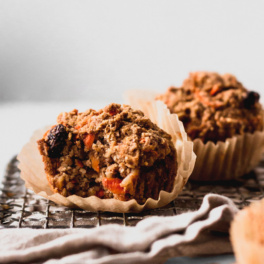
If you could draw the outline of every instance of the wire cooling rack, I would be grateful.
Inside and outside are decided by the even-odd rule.
[[[32,191],[25,188],[24,182],[20,177],[20,173],[17,167],[18,163],[15,157],[9,162],[2,184],[0,184],[0,229],[7,228],[38,228],[42,229],[55,228],[91,228],[112,223],[131,226],[135,225],[144,218],[155,215],[160,216],[170,216],[180,214],[187,211],[197,210],[200,206],[204,195],[208,193],[215,193],[224,195],[232,199],[235,204],[240,208],[242,208],[250,203],[250,202],[264,198],[264,156],[258,167],[250,173],[244,176],[238,181],[234,181],[223,183],[200,183],[188,182],[181,194],[173,202],[162,208],[135,213],[126,213],[96,212],[86,211],[79,209],[72,209],[57,205],[53,202],[36,195]]]

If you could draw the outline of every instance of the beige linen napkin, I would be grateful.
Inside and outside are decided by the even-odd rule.
[[[165,260],[171,257],[182,256],[191,256],[220,254],[232,252],[228,234],[230,223],[234,215],[238,210],[231,200],[223,196],[213,194],[209,194],[204,197],[200,210],[169,217],[150,217],[141,221],[134,227],[127,227],[119,225],[108,225],[90,229],[51,229],[47,230],[27,229],[4,229],[0,231],[0,263],[24,262],[28,263],[43,262],[47,264],[56,263],[135,263],[164,263]]]

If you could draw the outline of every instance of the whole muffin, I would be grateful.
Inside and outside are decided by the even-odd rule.
[[[140,111],[125,105],[111,104],[101,110],[97,111],[91,109],[81,113],[76,110],[66,113],[61,113],[57,119],[57,124],[45,133],[42,139],[38,141],[39,149],[42,156],[48,181],[52,189],[66,197],[74,194],[82,197],[86,197],[94,195],[100,198],[113,198],[124,201],[134,199],[141,204],[149,198],[157,199],[161,190],[171,192],[177,171],[176,150],[171,140],[171,136],[154,124]]]
[[[162,100],[168,107],[172,113],[176,113],[182,122],[189,137],[193,140],[197,138],[201,139],[204,143],[211,141],[215,143],[218,141],[223,141],[236,135],[242,135],[245,133],[252,133],[263,130],[263,111],[259,99],[259,94],[255,92],[247,90],[233,75],[229,74],[220,75],[212,72],[196,72],[190,73],[189,77],[183,82],[182,86],[178,88],[172,87],[168,89],[166,93],[158,96],[157,99]]]

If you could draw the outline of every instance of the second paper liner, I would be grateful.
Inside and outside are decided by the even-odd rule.
[[[264,131],[258,131],[254,133],[247,133],[230,138],[223,142],[218,141],[216,144],[210,141],[205,144],[200,139],[196,139],[193,141],[194,145],[194,151],[197,156],[195,166],[190,179],[197,181],[219,181],[236,179],[251,171],[260,161],[264,150]],[[152,111],[151,103],[154,101],[157,94],[151,91],[142,91],[132,90],[125,93],[125,99],[132,107],[140,109],[145,113],[154,115],[153,119],[158,113]]]
[[[23,148],[18,156],[19,163],[19,167],[21,171],[21,178],[25,180],[26,187],[34,191],[36,194],[46,198],[60,205],[61,205],[73,208],[80,208],[91,211],[107,211],[123,213],[128,212],[139,212],[145,209],[152,209],[164,206],[176,198],[182,190],[193,170],[196,157],[193,151],[193,143],[187,140],[187,135],[183,127],[183,124],[179,121],[177,116],[170,114],[168,110],[164,104],[160,102],[152,102],[150,106],[151,111],[158,114],[154,116],[152,112],[149,116],[151,120],[168,133],[172,135],[172,140],[176,148],[178,168],[172,192],[160,191],[158,201],[150,198],[142,205],[137,203],[136,200],[122,201],[114,199],[101,199],[95,196],[92,196],[84,198],[76,195],[65,197],[57,193],[53,193],[50,188],[45,174],[43,162],[36,143],[41,138],[48,128],[42,129],[35,132],[30,140]]]

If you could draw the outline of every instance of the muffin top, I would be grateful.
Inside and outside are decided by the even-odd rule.
[[[195,72],[189,74],[189,78],[185,79],[181,87],[170,87],[165,94],[159,95],[156,99],[163,101],[168,107],[172,113],[178,114],[179,118],[183,123],[189,137],[193,140],[199,138],[205,143],[208,141],[218,142],[216,141],[223,141],[235,135],[241,135],[247,132],[250,133],[263,130],[263,112],[261,104],[259,102],[259,94],[255,92],[247,90],[233,75],[229,74],[220,75],[213,72]]]
[[[61,113],[57,119],[58,124],[65,126],[67,132],[73,135],[77,135],[77,141],[84,142],[84,152],[94,151],[101,154],[102,161],[99,163],[103,166],[106,161],[119,163],[120,167],[135,168],[142,166],[151,167],[156,160],[165,158],[174,148],[173,144],[171,140],[171,136],[157,126],[139,110],[134,110],[128,105],[111,104],[98,111],[90,109],[80,114],[77,110],[67,113]],[[120,175],[124,177],[127,175],[120,169]]]

